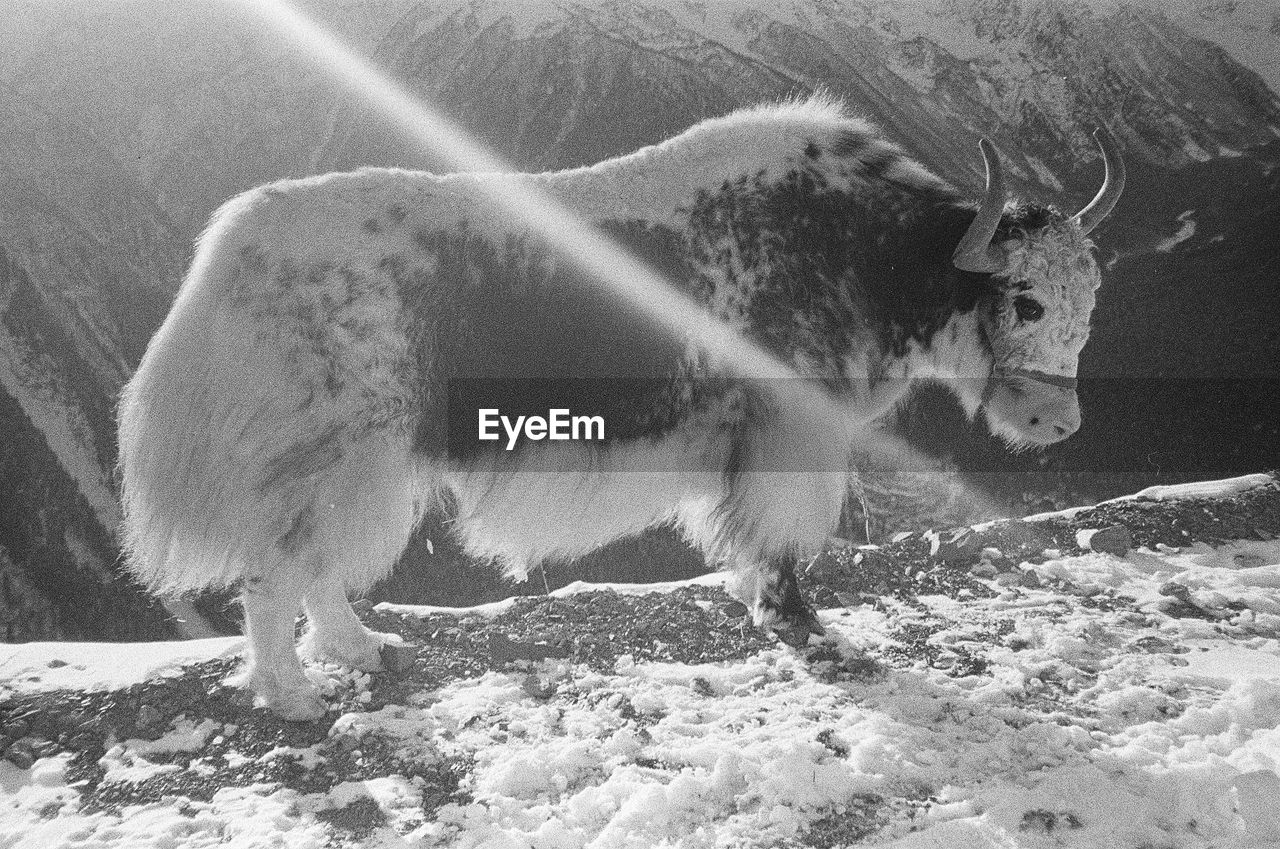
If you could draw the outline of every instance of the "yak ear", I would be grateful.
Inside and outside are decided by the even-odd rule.
[[[981,138],[980,145],[986,168],[986,193],[978,211],[970,226],[953,253],[953,265],[964,272],[995,273],[1004,269],[1006,263],[1003,252],[991,243],[1001,220],[1006,199],[1006,192],[1001,162],[993,144],[987,138]]]

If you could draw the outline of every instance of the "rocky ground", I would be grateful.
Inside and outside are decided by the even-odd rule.
[[[939,677],[980,689],[1018,665],[1008,657],[1032,646],[1026,611],[1050,621],[1128,628],[1123,651],[1172,661],[1191,650],[1168,623],[1194,619],[1236,641],[1280,640],[1280,619],[1260,604],[1184,580],[1163,580],[1145,595],[1099,578],[1094,570],[1072,575],[1073,558],[1169,555],[1280,538],[1280,483],[1219,497],[1121,500],[1031,521],[1016,520],[902,536],[886,547],[831,550],[800,570],[801,587],[829,623],[856,623],[793,649],[749,627],[746,607],[717,586],[691,585],[645,595],[601,589],[551,597],[525,597],[494,611],[408,613],[356,604],[370,628],[397,633],[418,649],[402,671],[369,676],[331,667],[317,671],[333,707],[326,719],[310,723],[283,723],[221,683],[238,661],[222,658],[188,666],[179,674],[109,691],[24,692],[14,686],[0,704],[0,749],[14,769],[28,771],[38,759],[61,758],[64,781],[75,793],[49,802],[41,817],[112,815],[156,803],[194,812],[228,788],[272,788],[314,798],[356,782],[395,777],[416,787],[414,824],[430,823],[441,809],[464,810],[477,802],[476,751],[439,745],[408,746],[384,729],[370,733],[361,719],[429,705],[441,689],[497,672],[533,704],[607,706],[615,726],[643,741],[657,722],[653,708],[633,706],[616,688],[595,692],[582,682],[644,664],[727,665],[784,652],[795,658],[794,675],[839,688],[875,688],[903,673]],[[1090,730],[1110,729],[1107,698],[1081,696],[1110,668],[1084,645],[1045,664],[1015,701],[1022,722],[1049,721]],[[817,810],[788,838],[796,846],[830,847],[850,844],[903,817],[903,808],[938,805],[938,787],[911,792],[881,790],[845,794],[841,813]],[[360,843],[390,828],[386,808],[367,795],[313,811],[330,844]],[[1027,808],[1019,833],[1033,837],[1066,834],[1081,827],[1080,812]],[[850,744],[828,728],[814,738],[836,758],[849,756]],[[629,762],[635,769],[670,769],[663,757],[639,752]],[[1189,700],[1173,692],[1158,699],[1170,718],[1186,711]],[[693,673],[688,686],[713,698],[719,686]],[[1267,565],[1245,547],[1233,555],[1239,568]],[[849,637],[863,620],[879,623],[866,638]],[[1108,642],[1075,626],[1075,640]],[[1162,715],[1144,701],[1138,713]]]

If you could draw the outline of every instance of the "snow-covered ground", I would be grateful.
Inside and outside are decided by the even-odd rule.
[[[1178,231],[1172,235],[1160,241],[1155,247],[1155,251],[1166,253],[1173,251],[1177,246],[1195,236],[1197,228],[1197,222],[1194,216],[1194,210],[1187,210],[1180,214],[1177,219],[1181,225]]]
[[[829,636],[800,650],[764,640],[741,657],[712,663],[644,660],[625,653],[603,666],[564,657],[508,662],[380,706],[369,697],[376,679],[327,666],[311,670],[340,704],[335,722],[309,742],[237,748],[248,727],[271,720],[247,709],[235,719],[188,709],[145,738],[107,739],[96,763],[92,805],[74,747],[52,746],[28,770],[0,761],[0,847],[473,847],[821,847],[875,845],[909,849],[952,847],[1277,847],[1280,836],[1280,539],[1254,524],[1248,538],[1135,548],[1122,554],[1046,551],[1019,562],[986,548],[957,592],[895,596],[820,612]],[[177,671],[185,661],[223,657],[239,648],[233,639],[142,646],[51,644],[5,647],[0,672],[11,699],[49,688],[118,688]],[[1261,475],[1197,488],[1150,491],[1132,505],[1232,497],[1278,486]],[[375,614],[405,622],[482,622],[512,611],[510,604],[459,612],[384,606]],[[687,593],[692,612],[732,608],[711,579],[692,589],[656,587],[664,595]],[[563,603],[616,597],[579,584],[558,594]],[[685,635],[659,621],[651,645],[677,648]],[[1175,525],[1194,528],[1191,515],[1213,501],[1193,501]],[[281,782],[270,769],[290,760],[296,780]],[[231,769],[240,780],[218,784]]]

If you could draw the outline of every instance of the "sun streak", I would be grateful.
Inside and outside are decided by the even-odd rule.
[[[681,338],[694,340],[743,377],[775,379],[790,396],[782,401],[813,418],[816,431],[840,440],[857,430],[860,448],[882,464],[919,469],[936,465],[905,442],[873,428],[872,397],[855,404],[832,395],[819,382],[805,378],[709,312],[608,237],[577,216],[559,200],[529,184],[480,180],[476,183],[494,205],[522,225],[543,236],[560,253],[637,310],[649,315]],[[509,172],[516,171],[454,121],[432,109],[388,75],[376,69],[320,25],[282,0],[226,0],[304,51],[307,58],[394,121],[423,150],[461,172]],[[968,492],[979,504],[986,501],[979,493]]]
[[[541,234],[567,258],[634,307],[656,319],[683,338],[693,339],[715,352],[743,376],[795,380],[801,376],[711,314],[609,238],[593,228],[555,198],[531,186],[510,181],[495,182],[477,181],[477,188],[486,193],[490,200],[522,225]],[[424,105],[400,84],[368,64],[332,34],[284,2],[277,0],[228,0],[236,6],[252,11],[258,18],[305,49],[310,59],[350,87],[399,125],[423,149],[461,172],[509,172],[516,171],[455,122]],[[843,421],[858,417],[855,411],[821,391],[822,403]]]

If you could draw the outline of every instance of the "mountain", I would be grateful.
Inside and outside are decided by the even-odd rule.
[[[936,171],[976,192],[981,182],[980,135],[997,142],[1018,191],[1070,208],[1086,202],[1101,178],[1089,130],[1105,122],[1121,141],[1131,173],[1128,192],[1098,240],[1109,270],[1093,339],[1082,364],[1089,425],[1071,441],[1039,456],[1011,458],[946,402],[925,399],[898,425],[969,479],[944,488],[932,477],[867,481],[874,533],[994,509],[1025,510],[1027,498],[1099,498],[1174,472],[1232,474],[1276,464],[1280,364],[1274,236],[1280,120],[1279,3],[1133,0],[886,0],[503,2],[492,0],[312,0],[297,7],[523,169],[549,169],[588,163],[649,144],[739,106],[822,90],[842,98]],[[41,547],[71,583],[91,579],[146,606],[137,589],[113,576],[112,400],[171,302],[194,240],[213,209],[238,191],[278,178],[370,165],[434,167],[421,145],[326,70],[303,45],[282,38],[240,6],[183,0],[74,3],[0,0],[0,365],[7,466],[0,503],[23,518],[4,525],[2,570],[66,616],[72,608],[30,553]],[[676,575],[691,564],[663,540],[606,555],[639,574],[657,549]],[[95,546],[47,543],[43,522],[55,514]],[[30,497],[32,479],[58,482]],[[427,560],[422,537],[409,560]],[[978,479],[983,499],[962,497]]]
[[[136,588],[120,580],[114,568],[117,552],[112,535],[120,518],[111,475],[115,452],[113,399],[171,300],[168,281],[180,273],[185,249],[148,190],[79,124],[39,107],[0,86],[0,170],[5,188],[0,194],[0,470],[0,576],[5,588],[0,604],[6,638],[27,639],[48,635],[138,637],[171,633],[162,611]]]
[[[660,140],[700,119],[758,102],[825,89],[872,118],[926,164],[958,180],[979,181],[981,162],[974,152],[979,135],[993,137],[1023,185],[1073,200],[1091,194],[1093,186],[1075,178],[1083,162],[1096,156],[1086,132],[1099,123],[1110,123],[1130,156],[1172,168],[1273,141],[1280,126],[1280,101],[1259,76],[1232,59],[1221,46],[1188,35],[1157,10],[1135,5],[1104,8],[1060,0],[947,0],[934,9],[923,3],[686,3],[674,2],[532,3],[515,8],[501,3],[422,4],[409,10],[384,38],[374,58],[428,100],[458,118],[520,167],[547,168],[586,164]],[[339,123],[322,161],[330,167],[415,162],[422,156],[375,116],[359,110]]]
[[[981,162],[973,153],[978,135],[992,136],[1023,185],[1076,201],[1091,193],[1075,172],[1095,155],[1087,133],[1100,120],[1112,124],[1132,156],[1172,168],[1272,141],[1280,130],[1280,102],[1258,70],[1276,74],[1275,49],[1239,50],[1245,9],[1213,19],[1149,2],[970,0],[734,2],[557,2],[316,0],[299,7],[465,125],[522,169],[582,165],[665,138],[699,120],[744,105],[825,88],[872,118],[930,166],[958,180],[980,181]],[[420,146],[327,77],[304,53],[227,6],[150,0],[94,5],[34,4],[5,0],[17,13],[0,30],[20,46],[0,62],[0,78],[31,102],[89,125],[96,137],[152,187],[166,212],[192,236],[220,202],[238,190],[278,177],[372,164],[425,165]],[[1198,36],[1224,34],[1222,44]],[[1274,0],[1259,5],[1280,14]]]

